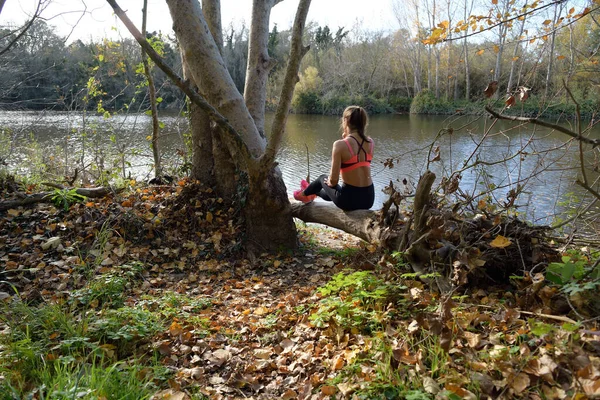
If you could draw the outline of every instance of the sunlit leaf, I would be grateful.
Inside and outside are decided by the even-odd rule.
[[[477,50],[476,55],[482,55],[485,51],[485,49],[482,49],[478,51]]]
[[[490,241],[490,246],[496,248],[504,248],[510,246],[512,242],[507,238],[501,235],[498,235],[491,243]]]

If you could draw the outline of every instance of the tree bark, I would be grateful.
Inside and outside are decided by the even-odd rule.
[[[248,170],[249,186],[247,218],[260,222],[246,226],[250,235],[263,238],[270,238],[272,249],[281,248],[282,244],[289,248],[292,241],[296,244],[296,231],[292,216],[291,208],[280,171],[275,166],[275,157],[280,146],[284,132],[289,108],[291,104],[294,87],[298,80],[299,64],[309,48],[302,46],[302,37],[311,0],[301,0],[298,6],[292,31],[290,54],[279,102],[274,118],[272,130],[268,145],[257,166],[252,165]],[[278,218],[274,218],[274,213],[278,213]]]
[[[240,134],[249,149],[252,159],[240,160],[240,156],[232,152],[232,158],[239,170],[247,172],[248,189],[244,211],[249,250],[271,251],[283,248],[293,248],[297,245],[296,232],[291,213],[291,209],[281,174],[274,167],[270,151],[265,154],[266,140],[261,135],[241,95],[237,90],[226,68],[213,38],[208,33],[209,29],[199,8],[188,0],[167,0],[174,22],[174,28],[186,57],[191,73],[200,90]],[[299,18],[300,11],[306,9],[300,31],[295,33],[301,40],[306,14],[311,1],[305,0],[300,2],[296,19]],[[300,62],[291,56],[289,65]],[[230,176],[228,181],[233,182],[241,177]],[[252,20],[269,23],[265,18]],[[277,139],[272,146],[277,146]],[[238,185],[245,184],[239,180]],[[261,160],[256,159],[264,155]]]
[[[265,114],[266,92],[269,72],[275,64],[274,60],[269,57],[268,50],[269,28],[269,20],[272,7],[282,0],[254,0],[252,8],[252,17],[250,33],[246,77],[244,92],[244,98],[248,109],[254,120],[256,126],[261,137],[265,137],[264,125],[265,121]]]
[[[466,91],[465,95],[465,99],[468,101],[470,98],[471,85],[470,72],[470,64],[469,59],[468,42],[466,34],[463,41],[464,56],[465,68],[465,82],[466,86],[465,91]],[[467,21],[468,15],[470,15],[472,11],[473,5],[473,0],[471,3],[469,11],[468,9],[468,0],[463,0],[465,1],[464,6],[464,21]]]
[[[500,85],[500,81],[502,68],[502,58],[506,41],[506,37],[508,28],[507,24],[500,24],[498,28],[498,50],[496,56],[496,61],[494,69],[494,81],[498,82],[498,85]],[[503,15],[507,15],[511,6],[512,2],[508,0],[503,0],[502,6],[503,6],[502,10],[497,11]],[[498,98],[501,91],[499,90],[495,93],[494,98]]]
[[[223,49],[223,40],[221,18],[221,7],[220,0],[202,0],[202,10],[206,19],[207,24],[219,51],[222,55]]]
[[[186,60],[190,74],[199,90],[221,115],[225,117],[242,138],[252,156],[259,157],[263,152],[266,145],[265,140],[261,138],[250,114],[245,106],[243,97],[237,90],[224,62],[197,0],[166,0],[173,20],[173,26]],[[232,154],[237,163],[243,164],[247,162],[236,155]]]
[[[217,136],[216,127],[211,127],[211,122],[208,114],[197,105],[188,100],[188,105],[192,147],[192,160],[191,177],[198,180],[206,185],[215,187],[220,196],[230,199],[234,192],[230,185],[223,184],[232,180],[223,178],[219,175],[223,173],[232,176],[236,166],[231,166],[231,156],[226,148],[220,140],[214,145]],[[222,35],[220,9],[220,0],[203,0],[202,9],[206,17],[206,22],[218,48],[221,53],[223,44]],[[183,53],[182,56],[184,77],[196,86],[191,75]],[[227,164],[223,164],[219,161],[215,167],[216,160],[227,160]]]
[[[318,223],[342,230],[363,240],[372,243],[379,241],[381,234],[381,230],[377,222],[377,212],[370,210],[358,210],[347,212],[337,208],[333,203],[318,202],[314,202],[306,204],[295,202],[292,205],[292,215],[296,218],[308,223]]]
[[[210,127],[210,120],[207,114],[197,105],[192,102],[188,99],[188,107],[190,128],[192,147],[192,158],[191,177],[209,186],[214,186],[216,181],[214,176],[213,137],[212,131]],[[190,75],[187,64],[182,54],[183,75],[194,87],[196,86]]]

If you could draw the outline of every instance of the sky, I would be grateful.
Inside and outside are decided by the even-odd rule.
[[[114,16],[111,8],[105,0],[53,0],[42,15],[47,19],[49,24],[56,26],[57,33],[63,36],[69,36],[69,42],[77,39],[86,40],[105,37],[128,36],[126,29]],[[393,31],[397,26],[393,11],[392,0],[371,0],[367,2],[363,0],[312,0],[307,21],[313,21],[322,26],[327,25],[334,31],[339,27],[344,27],[348,30],[383,31]],[[249,24],[252,0],[221,0],[222,14],[222,25],[225,30],[231,23],[236,28],[244,23]],[[166,34],[172,34],[170,15],[165,0],[148,0],[148,31],[160,31]],[[32,12],[37,4],[37,0],[7,0],[0,15],[0,26],[24,21]],[[280,31],[291,27],[299,0],[284,0],[273,8],[270,19],[271,27],[276,22]],[[119,5],[137,25],[141,28],[141,16],[142,0],[119,0]]]

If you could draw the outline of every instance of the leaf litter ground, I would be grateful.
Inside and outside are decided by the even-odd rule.
[[[245,240],[238,206],[222,201],[208,188],[182,182],[177,186],[139,188],[124,196],[74,205],[66,213],[46,204],[29,209],[12,209],[0,216],[0,299],[4,303],[0,355],[0,386],[39,398],[41,382],[34,377],[27,380],[12,342],[28,323],[16,310],[16,303],[35,309],[57,304],[76,321],[93,314],[81,333],[102,353],[102,363],[150,364],[154,361],[166,368],[166,376],[153,376],[148,368],[137,372],[153,383],[153,399],[209,398],[214,399],[253,398],[257,399],[394,398],[529,398],[534,399],[593,398],[600,395],[600,334],[592,320],[581,325],[564,316],[551,316],[555,310],[550,302],[556,289],[525,275],[511,287],[481,288],[441,298],[396,263],[383,262],[375,248],[338,231],[299,225],[301,248],[297,253],[245,257],[241,244]],[[39,355],[45,363],[78,363],[82,353],[74,357],[68,332],[48,331]],[[90,390],[83,398],[112,398]]]

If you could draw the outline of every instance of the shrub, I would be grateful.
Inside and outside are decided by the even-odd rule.
[[[312,91],[298,92],[294,99],[293,104],[293,109],[295,113],[308,114],[321,114],[323,108],[318,94]]]

